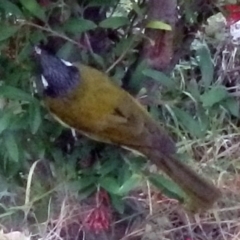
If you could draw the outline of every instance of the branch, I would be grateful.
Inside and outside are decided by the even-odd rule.
[[[48,27],[41,26],[32,22],[24,21],[26,20],[22,20],[20,21],[19,19],[19,21],[21,25],[25,25],[33,27],[49,33],[53,35],[54,36],[58,37],[67,41],[79,47],[80,48],[84,48],[84,46],[78,42],[72,39],[61,33],[57,32],[52,29]]]

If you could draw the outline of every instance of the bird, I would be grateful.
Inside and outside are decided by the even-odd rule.
[[[34,55],[39,71],[39,77],[43,86],[43,91],[42,96],[44,104],[54,118],[63,125],[76,130],[78,132],[94,140],[123,147],[138,153],[144,156],[168,176],[185,192],[188,197],[189,206],[193,211],[208,210],[221,197],[221,191],[211,182],[198,174],[182,161],[177,156],[176,144],[162,126],[154,119],[151,116],[145,107],[140,104],[133,96],[119,86],[105,73],[94,68],[78,62],[70,62],[60,58],[48,50],[41,46],[36,45],[34,48]]]

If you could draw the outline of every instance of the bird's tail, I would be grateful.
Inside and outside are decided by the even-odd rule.
[[[149,159],[151,161],[155,164],[169,176],[188,196],[190,201],[190,205],[189,208],[194,211],[197,211],[201,209],[205,210],[211,207],[214,203],[221,195],[221,191],[211,183],[201,177],[188,166],[179,160],[178,160],[176,156],[172,155],[165,155],[159,151],[153,150],[146,153],[145,154]]]

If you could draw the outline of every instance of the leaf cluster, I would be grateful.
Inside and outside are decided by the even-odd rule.
[[[69,131],[53,120],[44,107],[39,96],[35,93],[34,82],[36,75],[35,67],[31,57],[32,45],[41,42],[50,43],[57,55],[67,60],[80,60],[110,74],[117,83],[121,84],[121,80],[124,76],[127,68],[138,59],[137,45],[145,39],[142,29],[146,11],[146,4],[130,1],[127,8],[122,6],[118,0],[105,1],[91,0],[81,2],[75,1],[25,0],[0,1],[0,108],[0,153],[1,163],[0,174],[9,179],[17,180],[22,172],[24,177],[33,162],[39,159],[46,159],[50,162],[54,162],[57,182],[67,180],[72,187],[86,196],[100,187],[105,189],[111,196],[117,210],[122,211],[122,206],[119,199],[133,189],[149,181],[161,189],[168,195],[181,200],[185,195],[170,181],[160,174],[143,175],[141,170],[143,165],[142,159],[121,151],[115,147],[106,147],[81,137],[75,142]],[[239,118],[239,103],[226,86],[220,84],[214,80],[215,76],[214,66],[210,51],[206,43],[198,42],[189,61],[183,60],[177,65],[171,76],[144,66],[138,67],[131,79],[131,85],[138,90],[142,90],[143,79],[151,79],[157,86],[161,86],[161,91],[156,91],[147,104],[150,112],[156,119],[165,123],[177,140],[203,138],[211,131],[214,138],[214,132],[219,130],[224,122]],[[158,21],[147,22],[146,27],[171,31],[168,24]],[[90,17],[89,11],[94,13],[97,8],[97,20]],[[82,167],[85,160],[90,167]]]

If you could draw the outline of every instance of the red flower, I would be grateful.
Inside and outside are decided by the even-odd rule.
[[[240,5],[234,4],[228,4],[230,5],[226,5],[225,8],[228,12],[229,15],[226,18],[227,22],[229,25],[233,24],[238,21],[240,20]]]
[[[110,224],[110,220],[109,216],[108,209],[103,206],[99,206],[99,207],[93,209],[88,215],[86,219],[86,220],[85,224],[87,228],[92,230],[96,233],[98,233],[103,230],[108,230]]]
[[[106,192],[101,190],[96,193],[96,205],[90,212],[87,216],[85,221],[85,225],[88,229],[92,230],[96,233],[98,233],[103,230],[108,230],[110,225],[110,212],[109,205],[110,205],[108,196]]]

